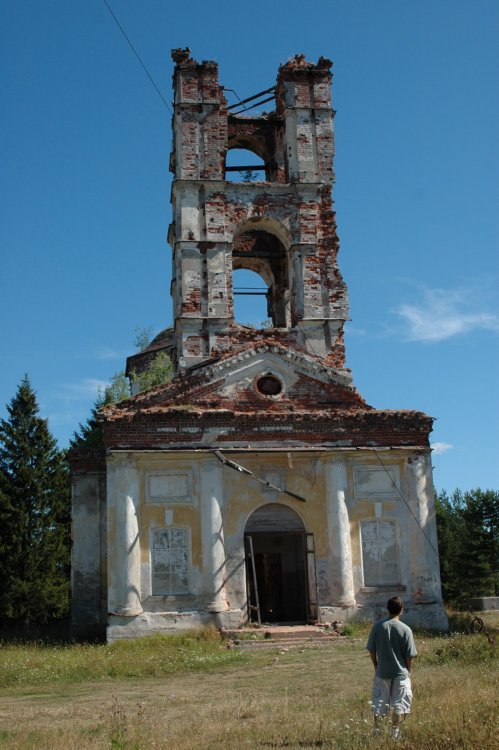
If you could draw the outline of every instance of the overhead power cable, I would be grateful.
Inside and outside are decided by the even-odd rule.
[[[103,1],[115,23],[127,42],[134,55],[163,103],[173,117],[174,113],[171,107],[163,96],[160,90],[156,84],[153,78],[134,46],[109,4],[106,0]],[[197,152],[184,130],[182,126],[180,126],[185,139],[195,155],[197,156]]]
[[[439,560],[439,553],[415,514],[401,491],[383,463],[377,452],[374,448],[374,453],[380,465],[387,475],[396,491],[401,498],[405,504],[410,513],[418,525],[420,529],[424,535],[430,546],[435,553]]]
[[[375,449],[373,449],[376,457],[382,468],[386,473],[397,492],[407,507],[410,513],[418,525],[436,556],[439,562],[439,553],[416,516],[413,512],[409,504],[388,471]],[[466,605],[468,611],[473,617],[473,618],[470,624],[470,633],[481,633],[483,630],[487,635],[487,630],[484,631],[484,622],[476,613],[471,606],[468,598],[459,590],[459,596]]]
[[[166,108],[173,114],[172,109],[165,99],[162,94],[148,70],[125,31],[115,14],[106,0],[103,0],[110,14],[127,42],[130,48],[144,71]]]

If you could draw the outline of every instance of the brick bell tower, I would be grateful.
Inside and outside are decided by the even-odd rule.
[[[174,175],[172,195],[173,219],[168,236],[173,252],[172,292],[174,308],[174,361],[178,372],[240,347],[256,336],[268,336],[294,349],[322,359],[327,364],[341,370],[344,366],[343,325],[348,316],[347,292],[337,264],[338,240],[332,202],[334,137],[331,98],[331,61],[321,57],[316,64],[307,62],[300,54],[279,68],[275,89],[275,110],[258,116],[231,113],[218,80],[217,63],[192,61],[188,50],[174,50],[174,93],[173,146],[170,167]],[[272,322],[271,334],[251,332],[234,321],[233,269],[247,269],[258,273],[267,286],[268,315]],[[232,172],[226,169],[226,154],[234,148],[251,150],[264,163],[265,181],[231,182]]]

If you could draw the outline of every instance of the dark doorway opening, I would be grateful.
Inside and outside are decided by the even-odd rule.
[[[307,621],[307,590],[305,533],[286,531],[284,532],[254,532],[247,534],[246,547],[248,551],[248,537],[251,537],[254,565],[248,555],[246,559],[246,570],[248,585],[248,596],[251,603],[258,599],[261,621],[268,623],[302,623]],[[257,622],[257,615],[253,607],[249,609],[250,622]]]

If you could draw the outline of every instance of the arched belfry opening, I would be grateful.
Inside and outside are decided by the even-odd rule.
[[[248,183],[258,181],[267,181],[267,166],[264,159],[259,156],[258,152],[251,148],[247,148],[233,147],[227,151],[225,163],[225,177],[227,181]]]
[[[269,318],[268,307],[268,284],[265,278],[257,272],[243,268],[233,268],[232,278],[234,319],[235,323],[254,328],[264,328],[273,327],[273,321]]]
[[[255,511],[247,521],[245,529],[246,567],[247,582],[248,612],[249,620],[253,622],[284,623],[295,623],[306,622],[308,615],[308,592],[309,582],[307,578],[307,541],[304,523],[299,515],[291,508],[279,503],[268,503]]]
[[[233,271],[243,269],[257,273],[263,281],[266,288],[263,292],[267,301],[267,307],[266,316],[275,328],[285,328],[290,326],[292,318],[289,293],[290,281],[288,254],[284,245],[277,236],[265,230],[247,225],[235,235],[232,250],[232,265]],[[262,292],[249,290],[245,292],[240,290],[234,284],[233,294],[257,294]]]
[[[265,179],[270,182],[286,182],[285,151],[283,141],[283,121],[269,113],[260,116],[256,115],[250,116],[245,115],[239,116],[235,114],[229,113],[227,121],[228,131],[228,153],[233,149],[244,149],[250,152],[265,164]]]

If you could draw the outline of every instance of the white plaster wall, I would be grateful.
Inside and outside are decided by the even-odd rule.
[[[415,602],[410,591],[384,591],[361,593],[361,575],[358,506],[363,508],[364,517],[396,520],[400,530],[401,583],[409,587],[411,576],[422,574],[422,551],[416,530],[411,528],[404,503],[392,495],[387,498],[381,494],[390,490],[375,472],[370,474],[373,464],[366,463],[365,453],[347,451],[339,453],[333,452],[304,460],[297,453],[288,458],[288,470],[284,466],[281,455],[275,464],[269,454],[259,463],[258,476],[275,480],[293,490],[299,476],[308,504],[302,508],[305,528],[316,535],[316,564],[321,616],[324,621],[355,619],[359,617],[376,618],[382,613],[388,596],[399,593],[408,605],[408,617],[414,624],[423,623],[428,627],[445,627],[445,612],[438,601],[421,606]],[[174,477],[187,470],[193,471],[192,494],[191,503],[186,505],[184,497],[169,502],[166,497],[160,519],[157,513],[159,497],[153,502],[156,514],[147,527],[142,527],[142,545],[147,547],[147,535],[158,524],[183,526],[189,515],[177,516],[176,505],[199,509],[200,519],[201,568],[192,564],[190,597],[152,597],[143,615],[126,618],[112,617],[109,633],[111,638],[162,630],[161,616],[171,618],[163,625],[168,629],[202,622],[204,617],[213,616],[217,624],[239,625],[246,617],[246,582],[244,534],[248,518],[260,504],[279,501],[274,490],[267,491],[247,475],[239,477],[209,453],[183,456],[181,464],[175,454],[158,452],[146,469],[141,468],[145,508],[148,504],[147,473],[173,472]],[[122,458],[126,466],[112,465],[109,472],[115,476],[108,484],[113,506],[121,496],[128,496],[128,510],[136,486],[137,476],[133,457]],[[385,454],[383,460],[403,493],[409,493],[410,477],[426,483],[428,466],[424,460],[416,471],[399,481],[400,455],[388,462]],[[142,580],[142,600],[146,602],[150,592],[150,559],[143,555],[138,575]],[[323,530],[319,525],[325,502],[327,506],[326,556],[320,540]],[[326,495],[317,494],[314,488],[326,480]],[[116,588],[123,591],[128,584],[114,575]],[[354,482],[354,468],[360,469],[360,481]],[[128,566],[128,582],[136,569]],[[360,486],[360,493],[371,497],[354,497]],[[251,462],[251,454],[240,463]],[[112,565],[118,564],[115,554]],[[171,485],[177,491],[180,484]]]
[[[101,552],[101,529],[105,524],[105,518],[101,518],[101,501],[99,488],[100,474],[77,475],[73,477],[71,573],[72,581],[72,621],[74,625],[96,624],[101,621],[101,565],[103,556]]]
[[[208,249],[207,254],[208,289],[209,295],[207,312],[209,317],[216,317],[227,318],[229,314],[228,303],[228,280],[226,270],[226,244],[221,244],[223,245]]]
[[[176,236],[177,240],[182,241],[197,240],[201,239],[204,229],[204,221],[199,196],[199,186],[195,187],[193,183],[187,183],[179,189],[175,203],[176,213]]]

